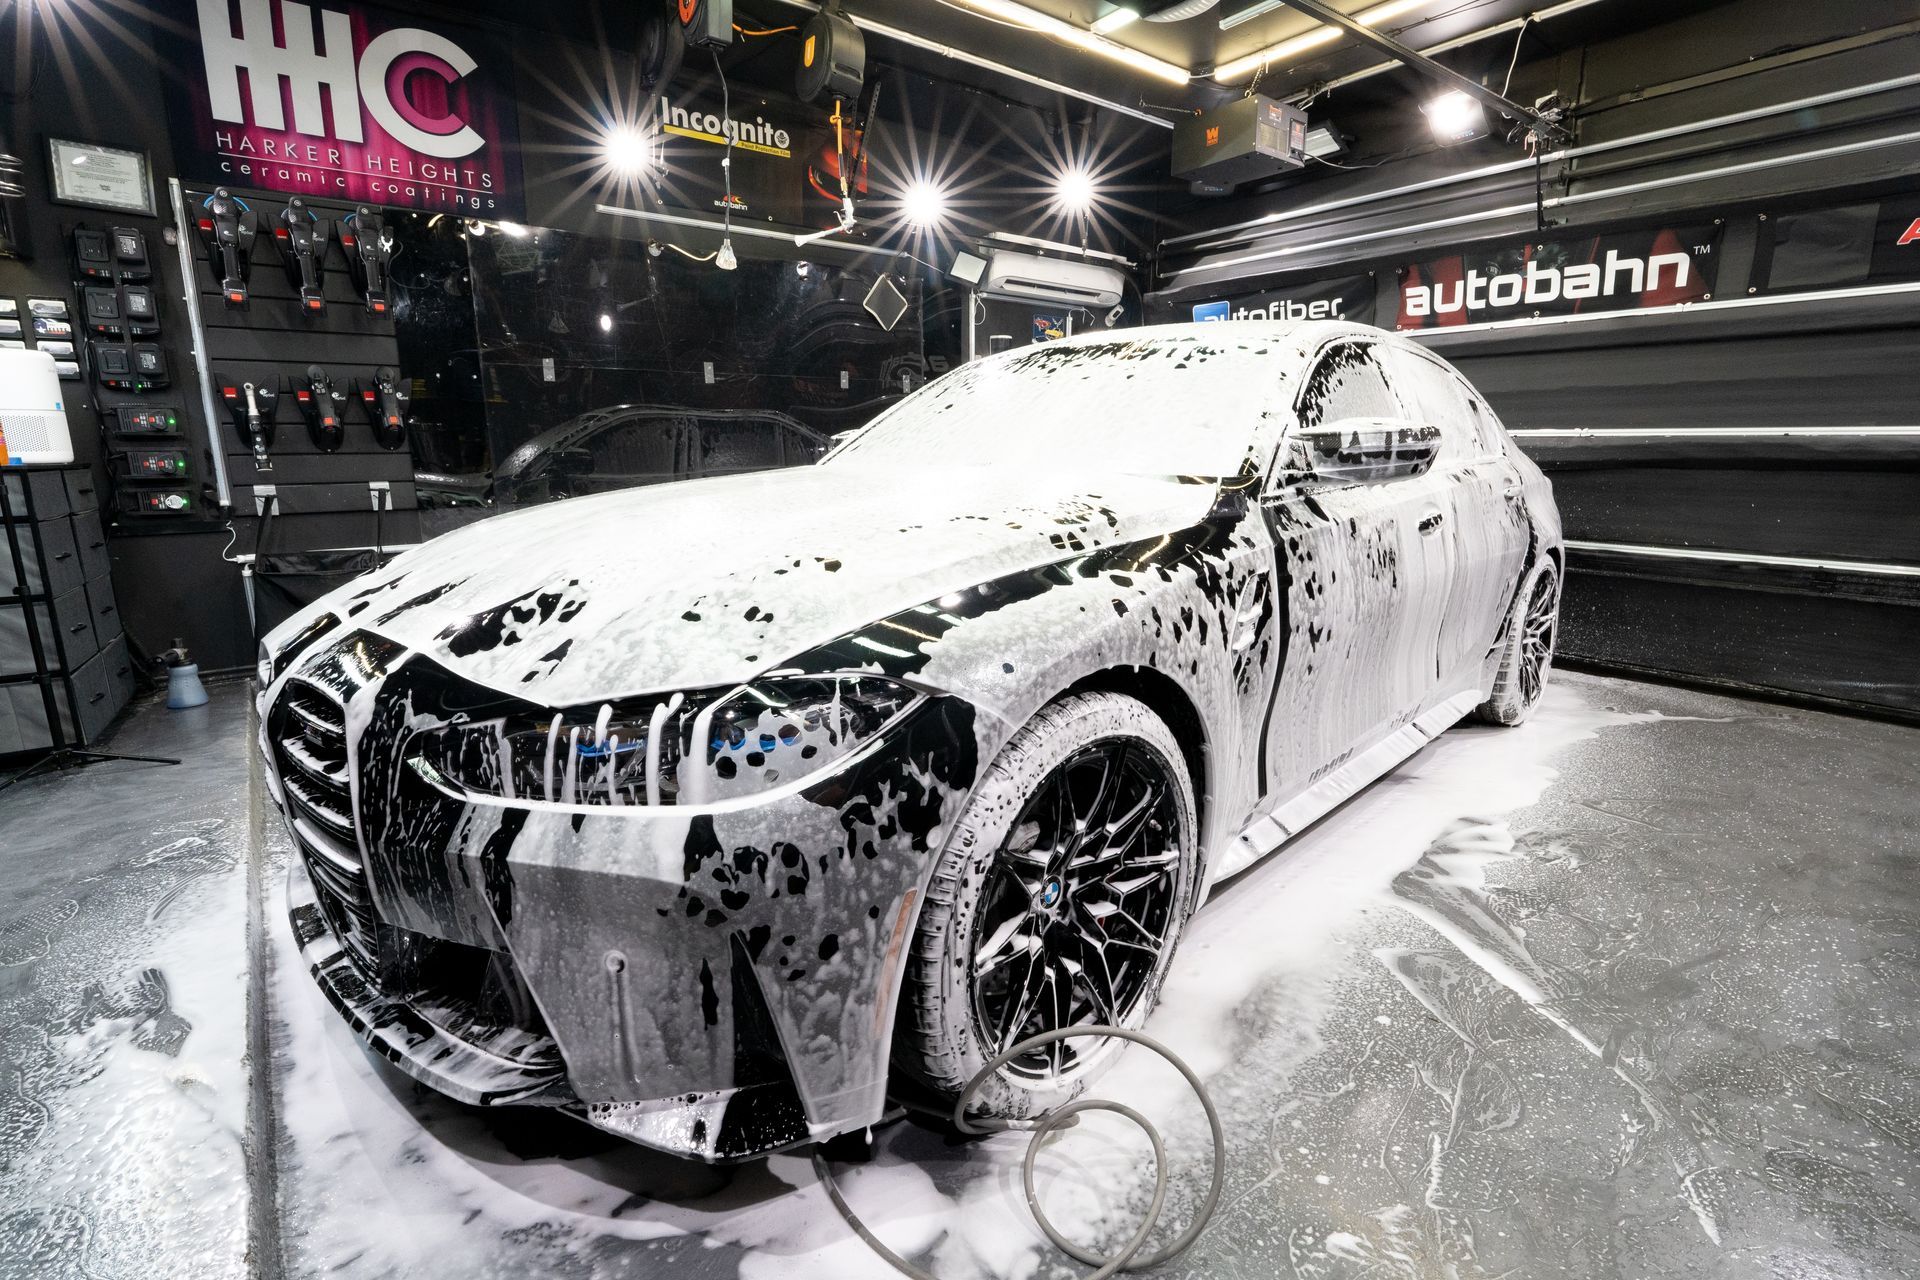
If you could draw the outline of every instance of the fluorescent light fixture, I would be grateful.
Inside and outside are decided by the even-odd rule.
[[[1304,148],[1307,155],[1314,158],[1324,158],[1341,154],[1346,148],[1344,143],[1329,125],[1323,123],[1310,127],[1306,134]]]
[[[1338,27],[1322,24],[1306,32],[1254,53],[1230,61],[1215,68],[1214,79],[1222,81],[1234,79],[1253,73],[1264,66],[1284,63],[1313,49],[1338,41],[1345,33]],[[1368,26],[1379,26],[1428,4],[1431,0],[1389,0],[1354,15],[1359,22]]]
[[[1186,69],[1110,40],[1103,34],[1078,26],[1011,0],[956,0],[961,4],[986,16],[1049,36],[1175,84],[1187,84],[1192,77]]]
[[[1422,110],[1436,139],[1445,146],[1471,141],[1487,134],[1486,108],[1479,100],[1460,90],[1451,90],[1437,96],[1422,106]]]
[[[1136,10],[1123,6],[1116,6],[1108,12],[1091,23],[1089,28],[1095,35],[1106,36],[1138,20],[1140,15]]]
[[[1244,8],[1222,16],[1219,20],[1219,28],[1226,31],[1284,6],[1285,0],[1256,0],[1256,2]]]

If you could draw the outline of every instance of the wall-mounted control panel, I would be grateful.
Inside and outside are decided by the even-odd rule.
[[[164,342],[162,291],[154,284],[152,251],[145,232],[135,227],[79,225],[71,228],[70,237],[78,308],[71,317],[45,299],[28,302],[41,347],[60,346],[71,356],[84,345],[95,393],[107,468],[116,489],[115,511],[128,516],[180,516],[195,513],[199,505],[193,495],[194,463],[185,438],[183,410],[177,395],[163,400],[158,394],[172,390],[175,375]],[[57,334],[52,327],[65,324],[80,333]],[[168,495],[182,495],[183,502],[167,502]]]

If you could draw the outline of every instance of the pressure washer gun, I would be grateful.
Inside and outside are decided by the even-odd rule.
[[[297,291],[303,315],[314,316],[324,311],[325,303],[323,282],[324,258],[330,234],[330,224],[307,208],[299,197],[293,197],[275,219],[274,236],[290,286]]]
[[[243,443],[252,448],[257,471],[273,470],[269,452],[275,438],[275,413],[279,393],[274,388],[249,382],[237,383],[216,373],[215,378],[234,425]]]
[[[340,220],[338,234],[355,288],[364,298],[367,311],[375,315],[385,314],[389,306],[390,263],[392,254],[393,240],[380,215],[368,206],[359,206],[355,212]]]
[[[842,99],[836,97],[831,121],[835,130],[836,165],[841,202],[838,219],[842,231],[850,234],[857,223],[847,170],[850,163],[846,153],[844,134],[845,120]]]
[[[410,396],[400,389],[396,371],[392,367],[382,366],[374,370],[372,387],[357,390],[377,443],[387,450],[398,450],[407,444],[407,412]]]
[[[339,451],[344,441],[344,428],[339,415],[339,407],[346,397],[335,388],[331,378],[321,366],[313,365],[307,369],[304,383],[295,387],[296,400],[306,420],[310,438],[315,447],[326,453]]]
[[[226,307],[243,311],[248,305],[248,280],[250,276],[253,242],[259,227],[258,215],[243,201],[224,188],[217,188],[203,203],[197,226],[208,253],[209,264],[219,282]]]

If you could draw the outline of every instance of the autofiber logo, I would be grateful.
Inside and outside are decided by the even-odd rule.
[[[771,124],[757,116],[751,122],[735,120],[697,109],[691,109],[663,100],[661,117],[663,130],[668,133],[724,147],[730,136],[736,148],[784,158],[791,157],[792,140],[788,131]]]
[[[511,210],[495,194],[517,179],[517,133],[511,116],[510,57],[492,37],[458,28],[459,36],[417,24],[419,20],[360,3],[323,7],[283,0],[196,0],[205,89],[192,85],[189,111],[176,114],[175,127],[188,152],[215,158],[209,166],[226,183],[417,207],[449,207],[497,215]]]
[[[1530,258],[1519,272],[1485,273],[1470,267],[1460,279],[1403,287],[1403,314],[1409,318],[1553,303],[1562,300],[1633,297],[1666,289],[1678,291],[1691,285],[1696,270],[1690,254],[1682,252],[1630,256],[1609,248],[1603,261],[1555,267]]]
[[[1344,318],[1344,299],[1338,296],[1307,301],[1275,297],[1237,305],[1227,300],[1194,304],[1192,318],[1196,321],[1258,320],[1327,320]]]

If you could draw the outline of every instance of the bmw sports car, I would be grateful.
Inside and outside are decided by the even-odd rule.
[[[1551,660],[1564,552],[1549,486],[1465,379],[1413,342],[1354,325],[1234,323],[1111,331],[1021,349],[967,365],[901,400],[813,466],[648,487],[531,507],[437,538],[311,605],[263,644],[258,709],[269,784],[299,847],[288,888],[292,927],[315,980],[355,1033],[406,1073],[465,1103],[557,1106],[636,1142],[710,1161],[745,1157],[870,1126],[896,1097],[949,1100],[1000,1051],[1052,1027],[1144,1022],[1188,918],[1214,884],[1246,867],[1464,716],[1517,724],[1539,700]],[[1014,1058],[977,1097],[986,1114],[1027,1118],[1061,1105],[1107,1066],[1121,1042],[1079,1039]]]

